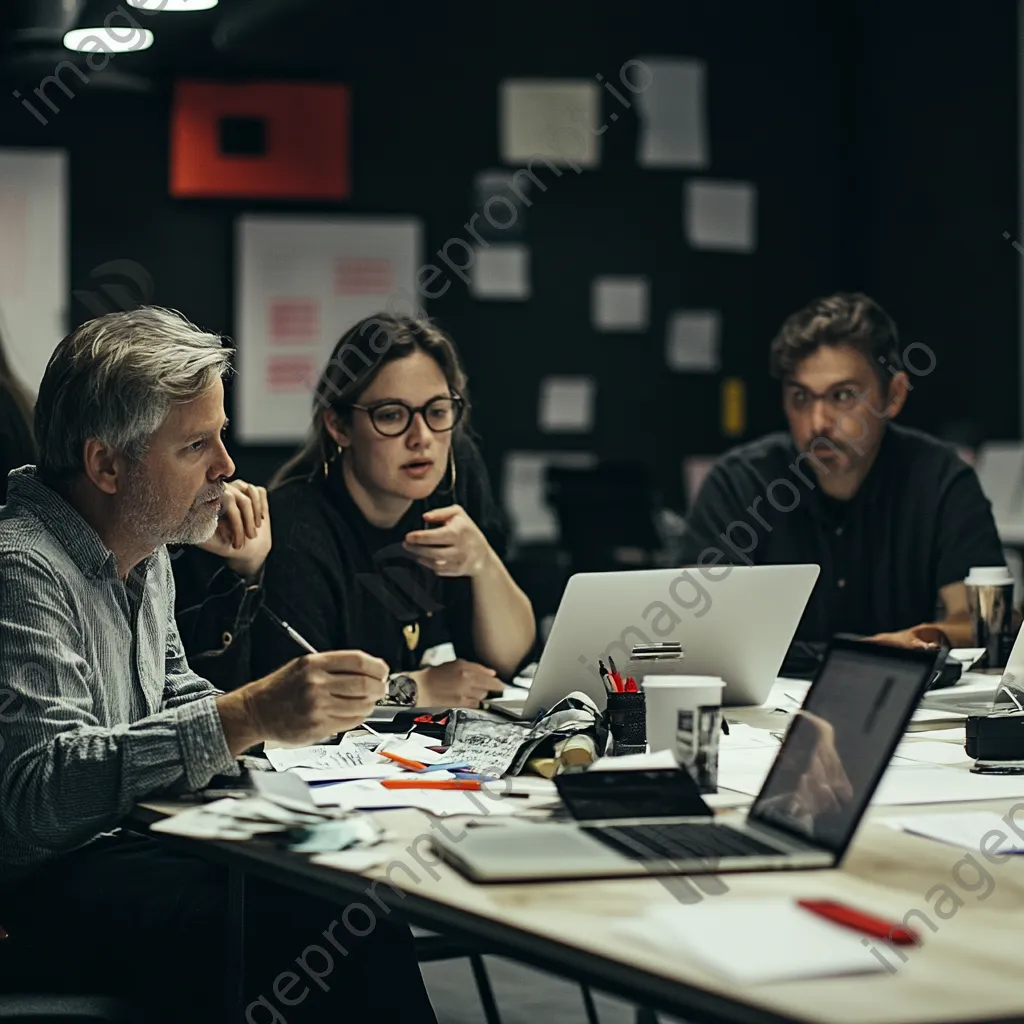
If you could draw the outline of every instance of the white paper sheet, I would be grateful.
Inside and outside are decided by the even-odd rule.
[[[603,332],[642,332],[647,330],[649,323],[649,278],[642,276],[608,276],[594,277],[591,288],[591,322],[594,329]]]
[[[990,837],[985,844],[985,851],[1005,854],[1024,853],[1024,841],[996,812],[986,811],[937,813],[913,815],[895,819],[886,819],[884,824],[897,829],[945,843],[979,851],[986,836],[993,831],[1001,833],[1005,838],[993,845],[997,837]]]
[[[716,897],[694,905],[658,906],[637,917],[613,921],[612,932],[622,940],[633,942],[639,947],[666,950],[683,959],[690,959],[725,977],[745,985],[886,970],[863,944],[859,933],[821,918],[798,906],[794,900],[781,897],[754,899]],[[772,941],[772,936],[784,937],[784,941]]]
[[[63,149],[1,149],[0,154],[0,329],[13,371],[23,383],[36,392],[52,350],[66,333],[68,326],[69,260],[68,229],[68,154]],[[87,282],[89,294],[95,292],[99,312],[117,311],[120,307],[104,292],[104,285],[114,283],[101,277]]]
[[[967,755],[961,738],[961,743],[924,740],[909,736],[898,745],[895,755],[907,760],[929,764],[972,766],[974,760]]]
[[[559,523],[545,495],[545,474],[549,466],[571,468],[588,468],[597,465],[597,455],[586,452],[536,452],[512,451],[505,455],[503,477],[503,492],[505,509],[508,514],[514,538],[519,543],[553,543],[559,540]]]
[[[309,859],[311,864],[359,873],[365,872],[382,865],[393,859],[408,857],[408,851],[399,846],[358,848],[315,855]]]
[[[324,769],[347,768],[370,764],[379,764],[384,760],[370,751],[356,747],[337,745],[318,745],[305,747],[264,749],[266,756],[277,772],[297,767]]]
[[[522,244],[510,243],[506,244],[494,244],[487,247],[479,246],[473,249],[474,260],[470,270],[470,294],[477,299],[511,301],[528,300],[531,296],[530,265],[530,248]]]
[[[401,774],[404,770],[398,763],[389,762],[384,764],[360,765],[348,767],[324,768],[313,768],[297,767],[286,769],[289,773],[294,775],[311,785],[333,782],[385,778]]]
[[[672,750],[662,750],[660,751],[619,756],[609,756],[598,758],[591,766],[590,771],[652,770],[650,769],[677,768],[678,764]]]
[[[670,313],[666,328],[665,359],[668,369],[678,372],[717,372],[720,367],[720,350],[721,319],[718,311],[706,310],[677,310]]]
[[[650,86],[637,95],[637,109],[641,124],[637,161],[639,166],[647,168],[705,168],[710,160],[706,128],[705,63],[700,60],[644,57],[642,61],[652,77]]]
[[[935,804],[1017,798],[1024,797],[1024,776],[985,776],[973,774],[966,770],[949,767],[910,763],[890,768],[884,776],[872,802],[873,806],[888,806],[908,804]]]
[[[235,399],[238,441],[248,443],[285,443],[302,441],[310,426],[313,390],[336,342],[356,321],[383,310],[404,317],[422,312],[424,298],[416,286],[416,276],[422,265],[422,225],[418,219],[247,214],[236,223],[238,347],[242,350]],[[366,367],[358,354],[350,352],[341,362],[351,375]],[[442,281],[456,273],[441,265]]]
[[[537,164],[541,173],[551,175],[543,166],[545,160],[554,165],[568,165],[574,169],[596,167],[600,164],[601,90],[597,82],[589,79],[553,79],[504,79],[499,86],[499,127],[501,158],[503,163],[531,167]]]
[[[744,182],[693,180],[685,184],[684,218],[687,241],[696,249],[750,253],[755,251],[757,243],[756,220],[757,193],[754,185]]]
[[[526,809],[530,799],[506,798],[495,792],[423,789],[406,789],[390,790],[371,782],[345,782],[314,788],[313,799],[319,807],[336,807],[343,810],[413,807],[438,816],[459,815],[489,816],[494,815],[511,815]]]
[[[583,433],[591,431],[594,426],[594,411],[596,392],[596,381],[590,377],[575,377],[553,376],[543,378],[540,385],[538,424],[542,431],[550,433]]]

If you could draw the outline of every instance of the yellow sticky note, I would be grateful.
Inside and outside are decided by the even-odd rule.
[[[739,378],[726,378],[721,384],[721,421],[723,434],[728,437],[738,437],[744,435],[746,428],[746,394],[744,381]]]

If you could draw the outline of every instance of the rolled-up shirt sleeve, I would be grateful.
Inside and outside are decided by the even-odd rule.
[[[173,788],[197,788],[233,766],[214,699],[217,691],[187,668],[176,629],[168,637],[167,677],[162,708],[126,724],[105,725],[104,686],[88,653],[88,641],[64,583],[43,560],[30,551],[0,558],[0,798],[0,816],[4,830],[35,850],[54,853],[78,847],[119,822],[142,796]]]

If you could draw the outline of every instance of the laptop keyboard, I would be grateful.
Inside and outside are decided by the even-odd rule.
[[[675,823],[594,827],[583,827],[585,832],[633,859],[646,860],[680,860],[767,855],[780,855],[781,851],[727,826]]]

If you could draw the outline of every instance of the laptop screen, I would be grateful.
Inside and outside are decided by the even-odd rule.
[[[795,835],[842,856],[853,835],[932,672],[937,655],[932,651],[889,648],[857,641],[834,640],[800,711],[795,714],[777,757],[751,811],[750,818]]]

